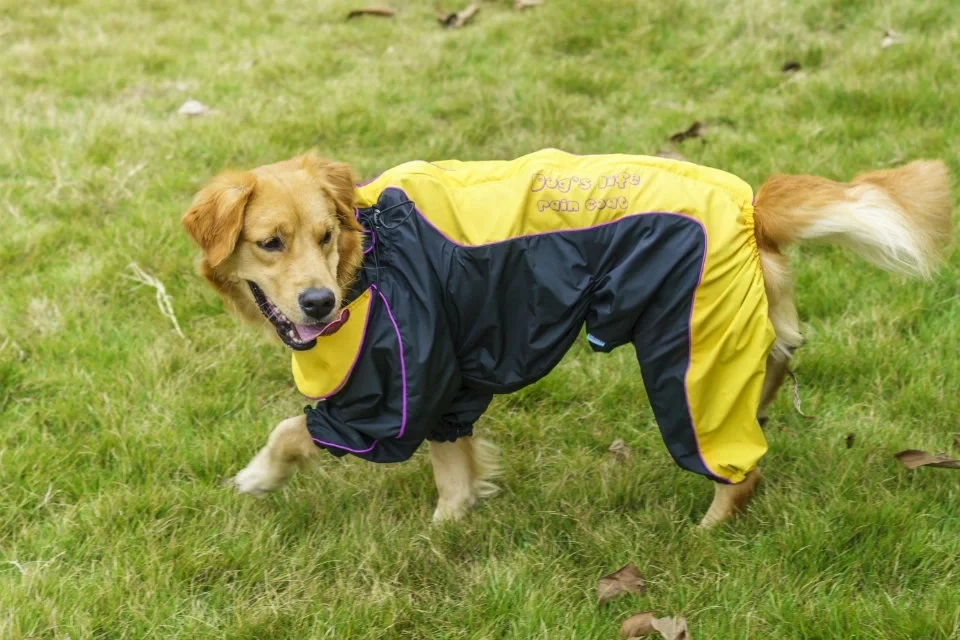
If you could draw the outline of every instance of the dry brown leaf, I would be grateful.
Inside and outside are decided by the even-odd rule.
[[[662,635],[665,640],[691,640],[690,634],[687,628],[687,622],[685,618],[681,617],[675,617],[671,618],[653,618],[651,622],[651,626]]]
[[[389,17],[395,17],[395,11],[387,6],[372,6],[369,7],[353,10],[347,14],[346,19],[349,20],[356,17],[368,15],[368,16]]]
[[[704,123],[700,121],[695,121],[687,130],[670,136],[669,141],[675,143],[680,143],[687,139],[701,137],[704,129]]]
[[[623,621],[620,628],[620,637],[629,640],[635,640],[643,636],[658,632],[664,640],[691,640],[691,636],[687,626],[687,620],[682,617],[655,618],[655,612],[650,611],[636,614]]]
[[[682,161],[686,161],[686,158],[677,152],[672,150],[666,150],[662,149],[657,151],[655,155],[660,157]]]
[[[909,469],[914,469],[923,466],[960,469],[960,460],[952,459],[942,454],[933,454],[919,450],[905,450],[895,454],[895,456],[903,465]]]
[[[655,630],[652,625],[652,622],[655,618],[655,612],[644,612],[633,615],[622,622],[619,634],[621,638],[631,639],[640,636],[654,633]]]
[[[846,444],[846,448],[850,449],[851,448],[853,447],[855,440],[855,433],[851,433],[847,435],[845,440]]]
[[[446,28],[459,28],[464,26],[480,9],[479,3],[472,3],[457,13],[448,13],[439,9],[437,11],[437,17],[439,22]]]
[[[598,582],[597,591],[598,603],[602,605],[619,596],[626,593],[639,594],[645,593],[646,589],[645,582],[636,566],[631,562],[613,573],[603,577]]]
[[[514,0],[513,7],[516,10],[521,10],[532,7],[542,5],[544,2],[544,0]]]
[[[630,450],[623,439],[619,438],[613,441],[613,442],[608,449],[615,461],[627,461],[630,457]]]

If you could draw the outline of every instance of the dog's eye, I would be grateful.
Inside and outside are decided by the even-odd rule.
[[[332,231],[328,230],[322,238],[320,242],[321,245],[326,245],[331,241],[332,237]]]
[[[283,241],[278,237],[272,237],[265,240],[255,242],[258,247],[264,250],[273,252],[282,251],[284,247]]]

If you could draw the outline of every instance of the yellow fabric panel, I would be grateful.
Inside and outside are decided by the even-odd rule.
[[[349,317],[337,331],[330,335],[317,337],[317,343],[312,349],[305,351],[294,351],[292,357],[292,367],[296,386],[301,393],[314,400],[327,398],[339,390],[347,380],[360,353],[371,307],[371,288],[367,290],[345,308],[349,313]]]
[[[627,215],[648,212],[668,212],[684,214],[702,220],[706,211],[717,221],[726,218],[732,224],[742,208],[752,202],[752,190],[744,181],[730,174],[690,163],[655,157],[623,155],[578,156],[548,148],[511,161],[460,162],[448,161],[434,163],[416,161],[399,165],[358,188],[358,207],[368,207],[374,204],[383,190],[392,186],[403,190],[416,204],[422,215],[445,236],[462,245],[477,246],[540,233],[587,228],[615,221]]]
[[[767,315],[767,302],[753,230],[753,208],[749,204],[741,210],[738,225],[717,224],[711,215],[706,215],[708,246],[701,283],[696,293],[691,321],[691,360],[686,379],[688,401],[702,458],[711,472],[734,483],[742,481],[746,473],[754,468],[768,447],[756,417],[766,366],[766,358],[776,336]]]

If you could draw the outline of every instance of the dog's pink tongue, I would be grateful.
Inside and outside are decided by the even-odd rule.
[[[313,325],[309,326],[295,325],[297,333],[303,342],[307,342],[319,336],[328,325]]]
[[[296,330],[302,342],[308,342],[322,335],[331,335],[337,332],[346,323],[350,316],[350,310],[345,308],[341,310],[339,316],[331,322],[325,324],[305,326],[301,325],[295,325]]]

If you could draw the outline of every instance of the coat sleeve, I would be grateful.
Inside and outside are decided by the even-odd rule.
[[[409,459],[428,435],[434,431],[448,413],[462,383],[452,343],[445,328],[424,320],[409,327],[398,325],[385,300],[381,299],[372,312],[361,349],[352,372],[342,388],[328,399],[305,409],[308,430],[315,443],[337,457],[349,454],[374,462],[399,462]]]
[[[472,435],[474,424],[488,407],[493,397],[492,393],[461,387],[436,426],[427,436],[428,441],[452,442],[461,437]]]

